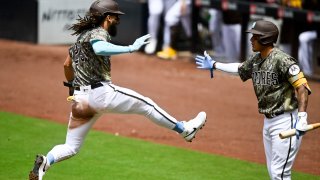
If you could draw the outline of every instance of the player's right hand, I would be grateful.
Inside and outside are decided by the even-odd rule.
[[[141,37],[136,39],[134,43],[131,45],[129,45],[130,51],[131,52],[139,50],[142,46],[150,43],[150,41],[146,41],[152,36],[150,34],[146,34],[148,35],[145,35]]]
[[[296,124],[295,123],[296,135],[296,136],[298,140],[300,136],[304,135],[306,130],[307,130],[307,124],[308,126],[307,119],[307,113],[305,112],[298,112],[298,116],[297,119],[298,117]]]
[[[206,51],[204,51],[204,56],[197,55],[195,59],[196,61],[197,66],[198,64],[197,68],[199,69],[203,69],[210,70],[211,74],[211,78],[213,78],[213,70],[215,69],[214,67],[214,63],[215,65],[216,61],[212,59]]]

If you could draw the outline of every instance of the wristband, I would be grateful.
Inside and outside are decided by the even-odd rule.
[[[63,81],[63,85],[67,87],[73,87],[73,81],[69,81],[67,82]]]
[[[211,68],[210,71],[210,75],[212,79],[213,77],[213,72],[214,68]]]
[[[215,64],[218,62],[215,61],[212,66],[212,69],[216,69]]]

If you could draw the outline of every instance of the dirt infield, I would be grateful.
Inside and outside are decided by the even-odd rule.
[[[210,79],[208,72],[197,70],[194,63],[189,58],[183,58],[173,61],[164,61],[157,58],[140,53],[129,54],[113,56],[112,61],[112,75],[114,84],[132,89],[152,99],[160,106],[179,120],[187,120],[195,116],[202,110],[207,112],[208,118],[207,124],[192,143],[187,143],[175,133],[155,125],[142,116],[128,115],[106,114],[94,125],[95,129],[112,133],[118,133],[122,136],[132,137],[154,142],[191,149],[204,152],[217,154],[254,162],[265,164],[262,137],[263,116],[258,114],[256,98],[250,81],[243,83],[238,77],[226,75],[216,71],[214,79]],[[63,68],[63,63],[67,54],[67,46],[42,46],[25,43],[4,40],[0,40],[0,110],[19,113],[35,117],[44,118],[67,125],[67,119],[69,112],[69,104],[66,100],[68,90],[61,84],[64,79]],[[316,130],[307,134],[304,138],[300,152],[294,166],[294,170],[320,175],[320,130]],[[313,91],[309,101],[309,123],[320,121],[320,82],[311,81],[310,85]]]

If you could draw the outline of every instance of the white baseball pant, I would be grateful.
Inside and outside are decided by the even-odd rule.
[[[277,116],[273,118],[264,118],[263,137],[264,146],[266,158],[267,166],[270,178],[270,179],[275,180],[291,180],[291,169],[301,144],[302,136],[298,140],[295,136],[288,138],[284,139],[280,139],[279,134],[283,131],[285,131],[293,128],[297,120],[297,110],[291,112],[287,112],[281,115]]]
[[[225,55],[226,58],[232,62],[239,62],[240,57],[241,39],[241,24],[224,24],[223,22],[222,27],[222,39]]]
[[[178,24],[179,21],[181,20],[182,25],[187,36],[190,37],[191,37],[192,33],[191,26],[191,2],[190,0],[186,0],[187,9],[186,10],[185,14],[182,14],[181,10],[182,4],[181,0],[178,0],[177,2],[173,4],[173,5],[168,11],[165,16],[164,38],[164,40],[163,47],[167,47],[171,45],[171,27]]]
[[[97,119],[104,113],[139,114],[145,116],[153,122],[159,125],[168,129],[172,129],[176,126],[177,120],[171,116],[162,109],[150,99],[132,90],[125,88],[120,87],[110,83],[104,83],[103,82],[104,86],[98,88],[92,89],[88,86],[81,88],[80,91],[75,91],[74,95],[75,97],[75,101],[85,106],[87,104],[94,110],[97,112],[92,118],[80,126],[74,128],[70,127],[70,123],[72,118],[72,112],[70,116],[68,129],[65,144],[57,145],[47,154],[51,154],[54,158],[54,162],[58,162],[71,157],[78,153],[88,132]]]
[[[298,59],[300,64],[303,71],[305,75],[312,76],[313,70],[312,64],[313,54],[313,42],[316,38],[317,40],[317,32],[315,31],[308,31],[301,33],[299,36],[299,40]]]
[[[148,0],[148,10],[149,14],[148,21],[148,33],[151,35],[151,39],[157,39],[157,35],[160,27],[160,23],[161,17],[164,13],[165,14],[175,1],[176,0]]]
[[[210,8],[209,11],[210,17],[211,17],[209,21],[209,28],[211,35],[211,40],[214,53],[214,56],[224,56],[224,49],[222,41],[222,25],[223,21],[222,18],[222,14],[221,10],[216,10],[218,9]]]

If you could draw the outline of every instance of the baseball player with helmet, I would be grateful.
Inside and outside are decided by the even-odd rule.
[[[275,24],[264,20],[260,20],[253,23],[252,28],[246,32],[252,34],[251,40],[252,50],[256,53],[247,60],[241,63],[222,63],[214,61],[205,51],[203,56],[198,56],[195,58],[199,69],[208,69],[211,73],[211,77],[213,77],[213,71],[217,69],[225,72],[239,75],[243,82],[251,78],[258,101],[259,112],[264,115],[263,140],[269,177],[273,180],[284,179],[291,179],[291,169],[299,149],[302,138],[301,136],[305,133],[307,125],[307,112],[308,96],[311,92],[306,79],[297,62],[295,59],[274,46],[277,40],[279,32]],[[296,136],[285,139],[280,139],[279,132],[295,128],[298,130]]]
[[[89,12],[82,18],[80,17],[77,22],[70,28],[74,31],[73,35],[79,35],[76,42],[70,47],[68,56],[64,64],[65,76],[69,82],[65,83],[71,90],[72,95],[69,99],[72,104],[65,144],[57,145],[52,148],[46,156],[37,154],[34,166],[29,175],[29,180],[41,180],[43,176],[52,164],[70,158],[78,153],[89,130],[99,117],[105,113],[139,114],[144,116],[156,124],[165,128],[178,132],[187,142],[191,142],[199,130],[204,126],[206,119],[206,112],[200,112],[196,117],[189,121],[178,121],[162,109],[150,99],[132,90],[114,85],[111,81],[111,55],[126,53],[130,53],[138,50],[144,45],[148,43],[149,34],[136,39],[132,45],[126,46],[121,46],[110,43],[111,37],[116,35],[117,31],[116,27],[120,22],[120,15],[125,14],[120,11],[117,3],[113,0],[96,0],[91,4]]]

